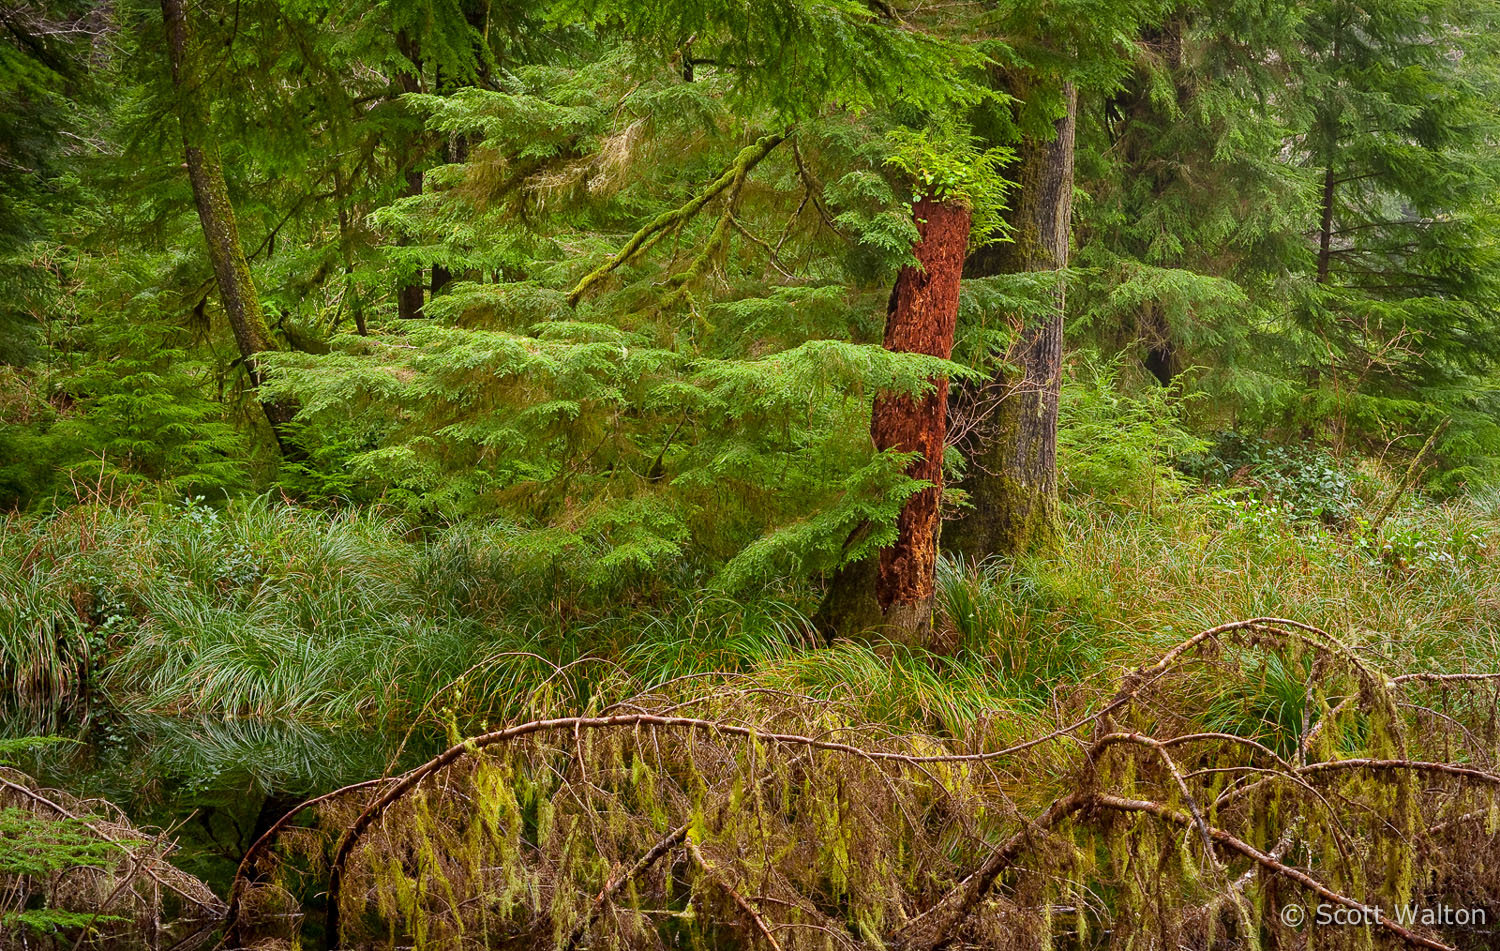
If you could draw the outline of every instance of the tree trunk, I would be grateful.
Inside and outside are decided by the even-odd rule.
[[[1146,348],[1143,365],[1162,386],[1170,386],[1180,370],[1180,361],[1170,325],[1152,300],[1142,302],[1138,318],[1138,332]]]
[[[333,169],[333,175],[335,187],[340,250],[343,263],[345,288],[346,297],[350,304],[357,332],[360,336],[368,336],[368,331],[359,290],[354,279],[354,271],[350,229],[348,201],[338,163],[336,160]]]
[[[401,275],[397,291],[398,319],[415,319],[423,317],[424,289],[423,269],[418,266],[413,273]],[[397,35],[397,48],[412,63],[412,72],[401,72],[397,78],[398,88],[402,94],[420,92],[422,64],[418,42],[404,31]],[[420,147],[421,134],[417,132],[407,141],[404,197],[420,196],[423,190],[423,176],[420,170],[413,170]],[[403,236],[398,241],[399,246],[410,244],[409,240]]]
[[[1157,99],[1159,82],[1157,68],[1164,67],[1173,80],[1176,107],[1184,111],[1191,110],[1194,91],[1185,70],[1183,38],[1188,29],[1188,14],[1180,5],[1168,14],[1160,24],[1143,28],[1140,42],[1158,63],[1160,67],[1137,66],[1127,92],[1119,99],[1130,124],[1138,124],[1145,129],[1157,129],[1172,121]],[[1181,369],[1181,360],[1171,323],[1157,301],[1146,299],[1137,313],[1137,335],[1144,348],[1143,366],[1163,386],[1169,386]],[[1174,164],[1157,162],[1152,137],[1128,133],[1121,152],[1127,179],[1151,183],[1147,201],[1154,203],[1163,199],[1170,189],[1180,184],[1180,172]],[[1138,247],[1135,255],[1144,261],[1152,257],[1150,247]],[[1172,260],[1157,260],[1159,264],[1180,268],[1183,263],[1174,256]]]
[[[1325,171],[1321,200],[1321,212],[1319,238],[1319,250],[1317,260],[1317,283],[1326,284],[1329,278],[1332,251],[1331,242],[1332,238],[1336,181],[1333,168],[1329,166]]]
[[[200,222],[223,307],[252,386],[258,388],[263,378],[257,355],[276,349],[269,333],[240,238],[219,155],[208,133],[208,114],[198,92],[199,80],[191,62],[192,40],[183,0],[161,0],[172,79],[177,98],[186,164]],[[291,449],[284,430],[298,409],[293,403],[259,400],[283,456]]]
[[[422,268],[417,268],[414,274],[405,276],[397,294],[398,314],[399,319],[417,319],[423,317],[424,290]],[[407,186],[404,194],[409,197],[422,194],[422,174],[419,170],[406,173]],[[408,238],[402,237],[398,243],[405,245],[409,243]]]
[[[467,161],[468,151],[466,138],[461,135],[455,135],[443,142],[440,147],[444,164],[455,164]],[[434,263],[430,271],[430,288],[429,299],[437,296],[454,277],[453,273],[445,266]]]
[[[983,386],[966,385],[955,392],[955,411],[974,415],[993,405],[971,428],[977,443],[969,458],[970,469],[962,484],[972,506],[946,529],[948,546],[976,562],[992,555],[1016,555],[1052,545],[1056,541],[1058,513],[1056,446],[1065,292],[1059,282],[1053,308],[1042,322],[1024,327],[1006,362],[1010,368]],[[1076,92],[1070,85],[1066,91],[1067,113],[1055,123],[1055,136],[1050,142],[1028,141],[1020,147],[1014,167],[1019,191],[1010,218],[1015,240],[983,248],[971,258],[966,273],[977,276],[1057,269],[1067,267],[1077,103]]]
[[[879,393],[873,405],[871,431],[876,448],[917,454],[906,474],[932,484],[908,498],[898,518],[896,543],[880,551],[878,561],[849,565],[835,580],[820,615],[827,627],[850,632],[855,627],[877,629],[889,638],[911,644],[927,644],[931,637],[948,392],[947,378],[935,378],[933,391],[918,398],[903,394]],[[921,267],[907,266],[900,270],[888,302],[884,345],[889,351],[926,354],[946,358],[952,355],[960,282],[971,222],[970,209],[958,203],[924,198],[912,209],[920,237],[913,251]]]

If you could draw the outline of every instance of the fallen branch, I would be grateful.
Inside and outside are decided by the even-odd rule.
[[[34,802],[47,808],[64,818],[78,823],[102,840],[115,845],[128,855],[133,854],[128,846],[89,820],[72,812],[60,804],[36,791],[25,786],[0,777],[0,786],[22,795]],[[161,875],[146,862],[142,870],[146,876],[159,886],[168,890],[206,911],[216,920],[225,913],[225,907],[212,892],[207,892],[208,898],[190,894],[179,886]]]
[[[230,886],[226,915],[227,925],[223,944],[234,944],[233,939],[238,933],[241,898],[259,861],[260,857],[279,836],[281,832],[296,816],[313,807],[348,793],[377,786],[394,780],[390,778],[379,778],[346,786],[303,802],[286,813],[269,826],[265,832],[253,842],[243,855]]]
[[[533,734],[645,726],[670,728],[755,739],[767,743],[798,746],[855,756],[873,762],[888,762],[914,766],[932,763],[982,763],[1009,756],[1077,731],[1128,705],[1186,654],[1207,641],[1236,630],[1254,629],[1289,635],[1288,628],[1315,635],[1336,646],[1343,646],[1321,629],[1286,619],[1260,617],[1212,627],[1174,646],[1149,667],[1139,668],[1125,678],[1125,683],[1113,699],[1097,711],[1041,737],[998,750],[964,754],[911,755],[887,750],[871,750],[850,744],[799,735],[759,731],[751,727],[700,718],[638,713],[588,717],[576,716],[531,721],[464,740],[399,777],[358,816],[338,842],[330,867],[325,931],[335,941],[339,935],[339,901],[347,859],[367,829],[392,804],[426,778],[446,768],[469,753]],[[348,790],[336,790],[326,796],[334,796]]]
[[[730,884],[708,864],[695,843],[687,838],[686,843],[688,853],[703,872],[716,882],[747,917],[755,928],[764,938],[773,951],[782,951],[780,944],[763,918],[734,887]]]
[[[1222,829],[1210,826],[1210,833],[1216,842],[1252,860],[1266,870],[1295,882],[1328,901],[1363,913],[1369,906],[1333,890],[1300,870],[1286,865],[1268,853],[1263,852]],[[1095,794],[1090,799],[1090,805],[1125,812],[1142,812],[1183,827],[1190,827],[1195,824],[1192,817],[1152,801],[1130,799],[1107,794]],[[1456,951],[1453,947],[1407,929],[1388,916],[1380,916],[1378,924],[1405,940],[1408,944],[1440,951]]]
[[[1437,440],[1451,422],[1451,418],[1442,420],[1425,442],[1406,470],[1401,480],[1369,524],[1366,530],[1373,535],[1392,513],[1402,497],[1407,493],[1425,465],[1427,459]]]
[[[574,929],[564,947],[566,951],[574,951],[604,908],[605,904],[627,884],[642,874],[664,855],[683,842],[689,830],[689,824],[683,824],[672,830],[660,839],[628,869],[606,883],[592,904],[588,913]]]

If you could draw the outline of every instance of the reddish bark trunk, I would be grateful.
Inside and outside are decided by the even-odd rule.
[[[919,453],[907,471],[912,477],[932,483],[908,500],[899,518],[897,542],[880,553],[875,593],[888,633],[909,640],[923,639],[931,625],[948,389],[947,378],[936,378],[934,391],[915,399],[907,395],[881,394],[874,403],[871,433],[877,448]],[[888,307],[884,346],[889,350],[949,358],[953,346],[961,276],[970,231],[971,211],[958,203],[926,199],[913,208],[920,238],[913,251],[921,267],[903,266],[895,283]]]

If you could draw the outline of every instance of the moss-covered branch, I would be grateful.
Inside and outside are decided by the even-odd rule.
[[[590,288],[630,259],[654,246],[660,239],[692,219],[703,207],[726,189],[740,181],[788,136],[786,132],[765,135],[740,151],[727,169],[701,192],[686,204],[662,213],[635,233],[615,255],[583,277],[568,295],[567,299],[570,305],[575,305]]]

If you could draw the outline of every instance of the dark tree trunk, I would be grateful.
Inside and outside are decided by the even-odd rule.
[[[1161,386],[1169,386],[1180,371],[1180,361],[1170,325],[1152,301],[1145,301],[1141,306],[1138,331],[1146,348],[1143,364]]]
[[[423,316],[425,282],[422,268],[418,267],[414,272],[401,275],[397,289],[398,319],[417,319]],[[398,90],[404,94],[421,92],[422,60],[418,42],[404,31],[397,35],[397,48],[410,62],[412,71],[400,73],[397,77]],[[417,159],[422,150],[420,133],[412,133],[406,140],[403,197],[421,196],[423,189],[423,174],[416,168]],[[411,242],[403,235],[397,243],[404,246]]]
[[[1108,110],[1120,123],[1120,134],[1111,145],[1120,157],[1125,181],[1150,183],[1143,200],[1154,204],[1181,181],[1176,166],[1158,161],[1153,141],[1161,128],[1173,121],[1158,100],[1162,66],[1173,79],[1176,106],[1188,112],[1195,92],[1185,68],[1183,37],[1189,29],[1189,13],[1180,6],[1170,11],[1160,24],[1143,27],[1139,41],[1155,66],[1140,65],[1109,104]],[[1169,386],[1183,365],[1173,326],[1155,300],[1144,300],[1135,314],[1135,335],[1144,352],[1141,363],[1162,386]],[[1139,239],[1129,244],[1136,257],[1168,266],[1182,266],[1182,261],[1157,259]],[[1124,210],[1127,217],[1136,216],[1143,210],[1139,207]]]
[[[1319,239],[1319,249],[1317,261],[1317,283],[1323,284],[1328,282],[1332,252],[1332,239],[1336,182],[1333,168],[1329,166],[1325,171],[1321,200],[1321,213]]]
[[[944,530],[948,547],[975,561],[994,555],[1017,555],[1055,543],[1058,513],[1056,445],[1065,291],[1059,281],[1054,306],[1044,320],[1024,327],[1006,362],[1011,367],[984,386],[964,386],[955,393],[955,412],[980,415],[969,427],[976,444],[970,452],[969,471],[962,484],[973,506]],[[1018,187],[1010,221],[1015,233],[1012,242],[991,245],[972,256],[966,273],[981,275],[1060,269],[1067,266],[1077,102],[1075,90],[1066,90],[1067,113],[1057,121],[1052,141],[1026,141],[1018,151],[1014,174]]]
[[[877,449],[919,454],[906,471],[912,477],[932,484],[908,499],[897,520],[897,540],[874,560],[851,565],[837,576],[818,618],[825,629],[848,632],[874,628],[893,640],[925,645],[931,636],[948,391],[947,378],[933,379],[934,390],[918,398],[902,394],[881,393],[874,400],[871,435]],[[950,357],[953,347],[961,275],[970,232],[971,212],[962,204],[924,198],[913,209],[920,237],[913,251],[920,265],[901,268],[889,299],[884,342],[886,350]]]
[[[337,208],[337,218],[339,229],[339,242],[344,271],[345,293],[350,305],[357,332],[360,336],[368,336],[368,330],[363,309],[363,304],[354,277],[353,257],[351,241],[348,200],[337,161],[333,169]]]
[[[441,144],[441,151],[444,164],[450,164],[466,162],[468,151],[466,138],[462,136],[454,136]],[[447,267],[434,263],[431,268],[430,285],[430,297],[436,297],[455,276]]]
[[[398,318],[403,319],[415,319],[423,317],[424,290],[422,269],[418,268],[414,273],[404,277],[402,285],[398,289]],[[407,185],[404,194],[408,197],[422,194],[422,173],[418,171],[406,173]],[[404,245],[409,242],[404,236],[399,242]]]
[[[200,222],[223,307],[252,386],[258,388],[264,375],[256,356],[276,349],[269,333],[242,243],[219,156],[209,135],[207,110],[198,91],[199,79],[192,65],[192,40],[184,0],[161,0],[172,81],[176,92],[186,165]],[[260,403],[283,456],[294,450],[284,430],[298,409],[293,403],[260,399]]]

